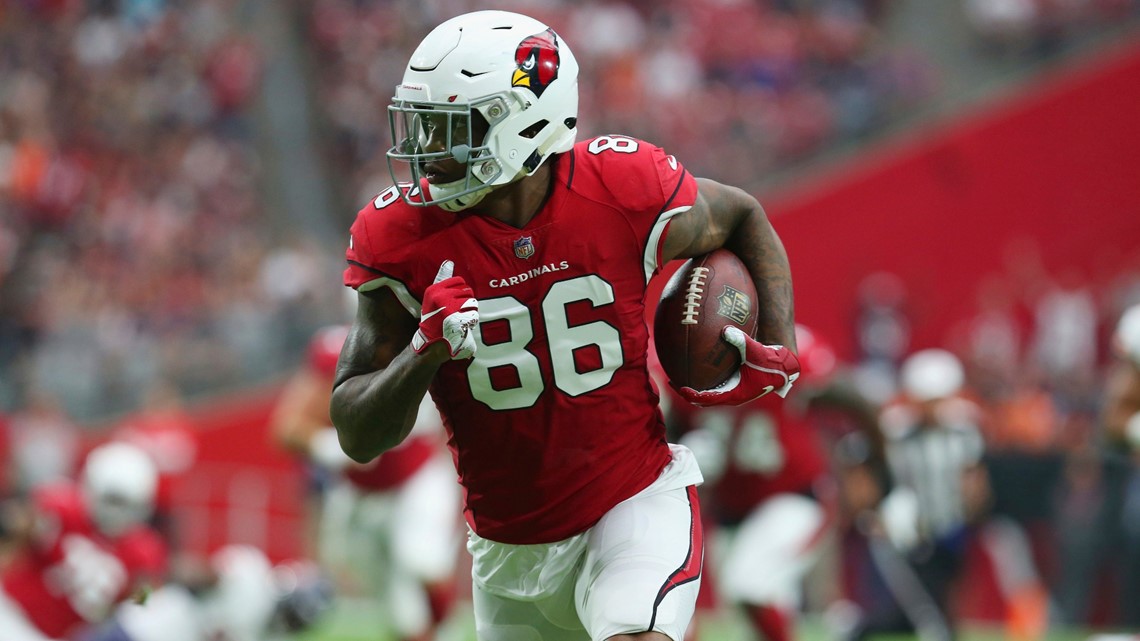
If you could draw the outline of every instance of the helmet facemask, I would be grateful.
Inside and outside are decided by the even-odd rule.
[[[450,211],[458,211],[475,205],[492,189],[491,185],[503,175],[503,165],[487,143],[489,132],[508,116],[506,102],[510,97],[505,94],[486,97],[472,102],[441,102],[401,99],[399,93],[388,110],[394,146],[386,153],[390,171],[395,177],[398,172],[394,162],[407,163],[410,180],[414,188],[410,190],[408,202],[414,205],[437,205]],[[452,160],[466,168],[464,177],[447,183],[433,184],[427,182],[425,167],[428,163]],[[427,185],[429,192],[425,197],[415,199],[421,185]]]

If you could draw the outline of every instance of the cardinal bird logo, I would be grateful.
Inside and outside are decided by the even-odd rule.
[[[549,28],[542,32],[525,38],[518,46],[515,53],[515,60],[517,67],[513,74],[511,87],[527,87],[539,98],[548,85],[557,78],[560,61],[559,47],[557,37],[553,30]]]

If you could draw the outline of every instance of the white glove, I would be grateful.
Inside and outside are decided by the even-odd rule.
[[[879,508],[880,520],[888,538],[898,550],[905,553],[915,547],[920,540],[919,523],[919,501],[917,495],[909,488],[897,486],[881,501]]]

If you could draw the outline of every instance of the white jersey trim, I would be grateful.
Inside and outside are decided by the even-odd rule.
[[[692,205],[686,205],[666,211],[659,216],[649,235],[643,259],[643,266],[647,283],[660,267],[658,263],[659,247],[666,227],[671,218],[690,209]]]
[[[418,318],[422,307],[420,302],[412,296],[404,284],[397,280],[386,277],[380,277],[361,284],[357,290],[361,292],[371,291],[383,287],[388,287],[407,311],[414,317]]]

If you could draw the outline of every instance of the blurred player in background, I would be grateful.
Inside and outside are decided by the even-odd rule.
[[[792,286],[785,251],[759,203],[741,190],[689,176],[677,159],[649,143],[614,134],[577,143],[577,63],[567,44],[547,25],[518,14],[486,10],[453,18],[434,29],[414,51],[389,112],[395,143],[387,155],[394,168],[406,160],[413,183],[395,184],[362,209],[352,227],[345,281],[359,292],[359,308],[338,367],[331,412],[343,447],[355,460],[368,461],[400,443],[412,429],[419,404],[429,388],[443,416],[466,500],[477,634],[480,639],[626,639],[680,641],[694,610],[704,551],[695,488],[702,476],[689,450],[666,443],[664,425],[646,365],[645,293],[648,280],[667,262],[726,247],[743,259],[763,300],[757,333],[770,347],[739,332],[726,334],[745,362],[731,382],[715,391],[679,390],[688,401],[707,405],[743,403],[775,390],[785,395],[800,370],[794,352]]]
[[[329,403],[337,360],[347,334],[347,326],[331,326],[318,331],[310,342],[306,360],[284,388],[270,423],[277,442],[331,476],[330,486],[324,494],[316,544],[320,563],[336,576],[345,590],[379,598],[394,632],[400,640],[430,639],[449,613],[454,599],[457,561],[460,547],[460,509],[459,486],[444,449],[440,416],[428,397],[420,404],[411,434],[402,444],[365,465],[353,462],[341,449],[329,416]]]
[[[1121,315],[1112,337],[1112,349],[1115,360],[1109,375],[1103,418],[1109,444],[1133,458],[1132,475],[1126,489],[1121,523],[1126,557],[1121,560],[1123,581],[1121,586],[1119,608],[1121,615],[1120,623],[1126,626],[1140,627],[1140,555],[1140,476],[1137,472],[1137,463],[1140,459],[1140,304],[1129,308]]]
[[[85,459],[80,481],[44,485],[34,491],[21,521],[22,543],[0,577],[0,639],[7,641],[40,641],[66,638],[89,624],[105,619],[119,601],[132,597],[143,598],[149,588],[161,584],[166,572],[166,548],[159,534],[146,525],[152,513],[158,474],[147,454],[126,443],[109,443],[95,448]]]
[[[176,387],[168,381],[159,379],[152,382],[145,395],[143,405],[137,412],[133,412],[111,430],[110,439],[134,445],[148,454],[155,465],[158,477],[151,523],[166,539],[172,551],[179,549],[178,530],[174,517],[174,496],[176,484],[192,469],[197,459],[199,442],[195,427],[184,407],[182,398]]]
[[[809,328],[796,324],[798,355],[802,368],[796,392],[785,401],[769,396],[736,408],[695,408],[672,402],[673,418],[683,424],[681,442],[693,450],[709,485],[702,494],[711,517],[721,526],[710,554],[717,559],[718,593],[728,602],[740,605],[757,634],[768,641],[793,640],[805,575],[819,557],[834,520],[834,487],[827,482],[829,467],[824,439],[835,439],[849,431],[856,431],[875,444],[880,470],[884,464],[875,408],[860,396],[838,368],[838,359],[830,345]]]
[[[203,561],[184,556],[177,565],[171,581],[155,591],[142,603],[126,602],[118,607],[113,619],[84,633],[79,641],[270,641],[286,638],[309,627],[328,609],[332,595],[332,588],[322,577],[318,569],[305,562],[289,562],[273,565],[261,550],[247,545],[227,545]]]

